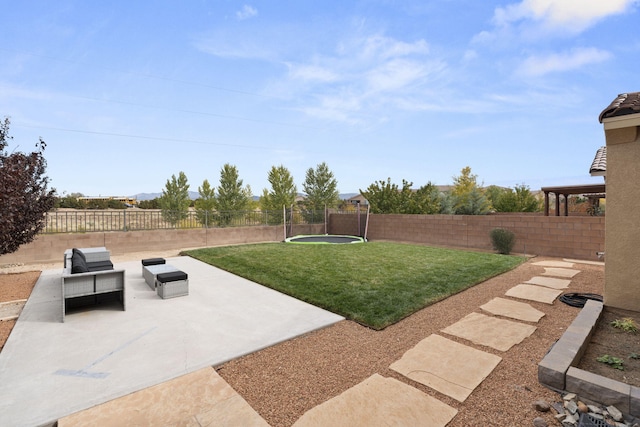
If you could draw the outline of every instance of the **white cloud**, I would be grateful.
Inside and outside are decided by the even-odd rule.
[[[582,48],[580,49],[575,49],[569,52],[557,54],[557,53],[544,56],[536,55],[528,57],[520,66],[517,71],[519,75],[528,76],[539,76],[555,72],[563,72],[578,69],[588,65],[608,60],[613,56],[610,52],[594,48]]]
[[[519,3],[514,3],[502,8],[496,8],[493,19],[494,23],[499,27],[506,26],[515,23],[531,21],[539,24],[548,29],[563,30],[568,30],[572,32],[580,32],[590,27],[600,20],[610,16],[623,13],[631,9],[633,5],[637,4],[637,0],[524,0]]]
[[[308,65],[288,64],[289,68],[289,78],[296,80],[326,82],[332,82],[338,80],[339,77],[337,73],[332,70],[322,66],[312,65]]]
[[[258,13],[257,9],[249,5],[244,5],[241,10],[237,11],[236,14],[236,18],[239,20],[244,20],[252,18],[258,15]]]

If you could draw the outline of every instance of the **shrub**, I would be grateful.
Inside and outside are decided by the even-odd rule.
[[[493,246],[494,249],[498,251],[498,253],[508,255],[514,247],[516,238],[514,233],[512,231],[500,228],[496,228],[490,231],[490,235]]]

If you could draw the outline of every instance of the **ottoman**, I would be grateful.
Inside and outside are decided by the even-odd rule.
[[[167,261],[163,258],[149,258],[147,259],[142,259],[141,264],[142,264],[143,272],[143,276],[144,274],[144,267],[147,266],[158,265],[165,264],[166,262]]]
[[[188,273],[178,270],[170,272],[161,273],[156,276],[155,282],[157,294],[163,299],[171,298],[175,297],[188,295]]]

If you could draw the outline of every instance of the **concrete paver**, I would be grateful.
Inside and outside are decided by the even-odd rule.
[[[182,376],[164,383],[145,389],[68,416],[58,420],[58,427],[84,427],[93,425],[103,427],[119,427],[127,425],[145,426],[178,425],[268,427],[268,423],[237,393],[218,375],[211,366]]]
[[[410,386],[392,378],[386,378],[375,374],[364,381],[322,404],[315,407],[308,411],[295,423],[293,427],[311,427],[330,426],[334,427],[373,426],[407,426],[444,427],[457,414],[457,410],[430,396]]]
[[[532,334],[537,328],[534,326],[513,321],[493,317],[474,312],[469,314],[459,321],[443,329],[442,332],[468,340],[476,344],[487,346],[502,351],[507,351],[513,346],[521,342]]]
[[[406,352],[401,359],[393,363],[390,368],[407,377],[457,400],[463,402],[484,379],[489,375],[502,359],[501,357],[461,344],[435,334],[434,333],[420,342],[414,347]]]
[[[525,284],[530,284],[543,286],[548,288],[557,289],[566,289],[569,285],[571,281],[567,279],[563,279],[550,277],[545,277],[537,276],[525,281]]]
[[[508,290],[505,295],[516,298],[540,302],[552,305],[555,300],[563,291],[540,286],[524,284],[519,284]]]
[[[533,265],[547,267],[572,268],[574,266],[573,262],[566,261],[550,260],[544,260],[542,261],[538,261],[533,263]]]
[[[572,278],[576,275],[580,273],[580,270],[564,268],[549,267],[545,267],[545,272],[542,274],[545,276],[551,276],[565,278]]]
[[[166,261],[189,274],[189,296],[162,300],[147,286],[141,273],[140,261],[117,263],[114,268],[126,270],[126,312],[120,307],[106,305],[68,314],[61,323],[61,270],[45,270],[40,277],[0,356],[0,425],[29,426],[44,424],[73,413],[206,367],[218,365],[235,358],[342,320],[339,316],[223,271],[188,257],[175,257]]]
[[[502,298],[496,297],[480,307],[483,310],[495,315],[498,315],[528,322],[538,322],[546,313],[536,309],[529,304]]]

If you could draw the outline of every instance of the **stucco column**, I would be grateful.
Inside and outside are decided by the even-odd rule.
[[[601,121],[604,125],[607,148],[607,178],[606,194],[607,202],[605,220],[605,246],[606,258],[604,303],[608,306],[636,311],[640,311],[640,161],[640,114],[626,114],[603,117],[602,113]]]

